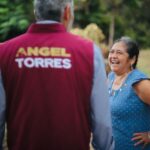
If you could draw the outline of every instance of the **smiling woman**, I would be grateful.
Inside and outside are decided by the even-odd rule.
[[[139,49],[137,43],[131,39],[127,37],[123,37],[115,42],[112,47],[109,53],[108,59],[110,67],[112,72],[108,75],[109,85],[109,97],[111,105],[111,112],[113,128],[113,133],[116,147],[115,150],[141,150],[143,146],[145,150],[150,150],[150,138],[149,134],[150,128],[150,82],[148,77],[138,70],[137,71],[136,66],[139,54]]]
[[[139,51],[138,47],[136,43],[132,43],[128,41],[130,39],[126,38],[122,38],[122,40],[119,40],[115,42],[111,49],[109,53],[109,64],[111,68],[111,70],[116,72],[116,74],[123,74],[131,71],[131,70],[136,68],[137,61],[138,59]]]

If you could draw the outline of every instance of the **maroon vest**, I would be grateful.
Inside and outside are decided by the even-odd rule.
[[[8,132],[8,145],[10,150],[89,150],[90,132],[90,124],[89,120],[90,108],[90,99],[93,76],[93,46],[91,42],[84,40],[79,37],[66,32],[64,28],[61,24],[45,25],[34,24],[29,28],[28,32],[1,45],[0,50],[0,64],[6,95],[7,109],[6,116]]]

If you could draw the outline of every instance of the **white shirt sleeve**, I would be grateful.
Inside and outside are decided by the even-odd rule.
[[[2,149],[4,135],[5,127],[5,116],[6,102],[5,93],[4,88],[2,82],[2,76],[0,71],[0,150]]]
[[[110,115],[110,108],[108,98],[108,92],[106,75],[103,58],[99,48],[95,45],[94,46],[94,74],[92,91],[91,96],[91,125],[93,137],[93,139],[92,143],[95,150],[113,150],[114,148],[114,142],[112,136],[111,118]]]

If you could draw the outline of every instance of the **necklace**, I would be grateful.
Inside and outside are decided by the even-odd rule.
[[[109,96],[115,96],[117,92],[121,92],[124,86],[128,86],[127,85],[125,82],[118,90],[115,90],[111,88],[109,90]]]
[[[125,82],[130,72],[129,72],[125,74],[120,81],[118,85],[118,82],[117,84],[115,83],[119,81],[114,81],[117,79],[112,80],[110,84],[111,85],[109,89],[109,95],[111,96],[115,96],[116,94],[117,93],[122,91],[123,87],[127,85]]]
[[[111,89],[109,91],[109,95],[111,96],[115,96],[116,92],[115,90]]]

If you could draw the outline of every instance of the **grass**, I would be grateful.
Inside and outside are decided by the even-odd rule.
[[[140,51],[140,54],[138,62],[138,69],[145,73],[145,74],[149,76],[147,77],[150,77],[150,49],[148,50],[144,50]]]

